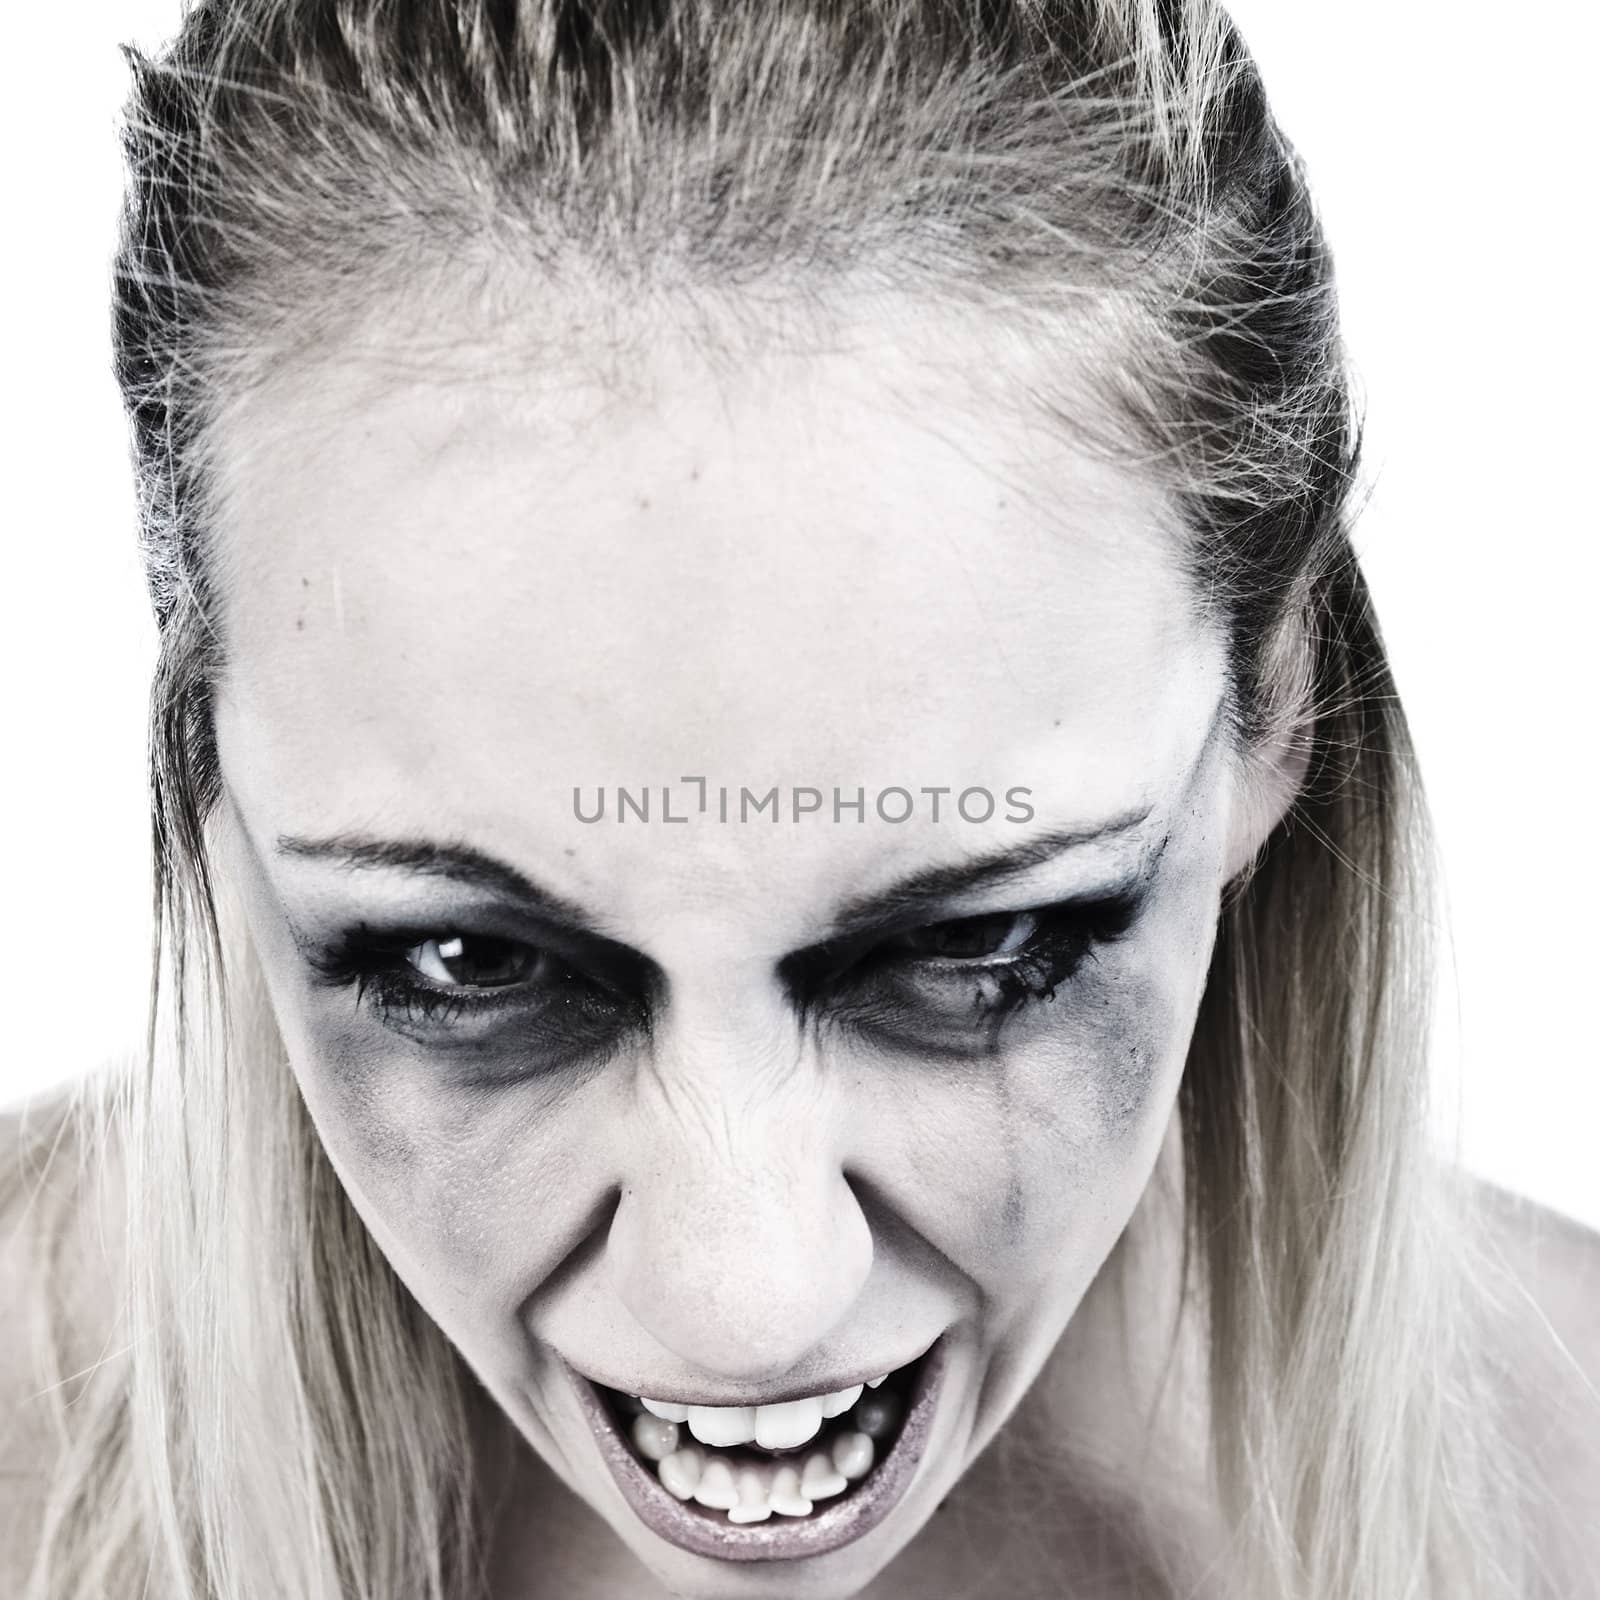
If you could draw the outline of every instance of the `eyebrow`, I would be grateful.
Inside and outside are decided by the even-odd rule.
[[[907,926],[912,920],[972,891],[1000,886],[1070,852],[1132,836],[1157,809],[1152,803],[1136,806],[1103,822],[1054,830],[976,858],[922,868],[881,889],[850,897],[835,911],[822,936],[805,947],[816,950]],[[280,834],[275,842],[279,854],[329,862],[348,870],[384,870],[445,879],[519,902],[530,915],[573,934],[607,944],[632,948],[621,931],[577,902],[542,886],[508,863],[464,843],[409,838],[385,839],[358,833],[341,833],[321,838]],[[1166,832],[1144,842],[1137,861],[1107,893],[1128,893],[1152,878],[1171,838]],[[1181,784],[1180,796],[1187,794],[1228,724],[1228,698],[1225,694],[1213,708],[1207,732]]]
[[[417,839],[383,839],[364,834],[342,833],[322,838],[280,834],[275,844],[279,854],[328,862],[350,871],[381,870],[442,879],[520,902],[528,910],[543,919],[597,938],[614,938],[585,907],[535,882],[514,866],[471,846]]]
[[[961,896],[1003,885],[1064,854],[1096,844],[1108,844],[1135,832],[1150,816],[1154,807],[1145,807],[1095,826],[1054,830],[1021,843],[962,862],[936,865],[916,871],[883,889],[852,896],[839,907],[825,936],[826,942],[851,938],[906,922]],[[1153,862],[1141,867],[1137,876],[1146,876]]]
[[[538,918],[598,940],[618,941],[617,933],[583,906],[540,885],[504,861],[467,845],[412,839],[383,839],[361,834],[336,834],[322,839],[280,834],[275,844],[279,854],[324,861],[351,871],[377,870],[440,878],[516,900]],[[1071,851],[1124,838],[1149,819],[1154,807],[1144,806],[1100,824],[1055,830],[973,859],[924,867],[880,890],[852,896],[832,916],[822,942],[853,938],[902,923],[961,895],[1001,885]],[[1147,877],[1161,853],[1159,847],[1148,853],[1136,876]]]

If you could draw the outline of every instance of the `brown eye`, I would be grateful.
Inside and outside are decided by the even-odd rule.
[[[539,974],[548,959],[543,951],[515,941],[484,936],[453,935],[428,940],[405,951],[405,959],[416,971],[442,987],[492,988],[522,983]]]
[[[889,942],[888,949],[923,959],[976,960],[1010,955],[1027,943],[1037,928],[1037,919],[1033,912],[1007,912],[985,914],[943,922],[908,931]]]

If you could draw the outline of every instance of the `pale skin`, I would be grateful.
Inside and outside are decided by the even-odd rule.
[[[878,1596],[918,1592],[914,1557],[896,1563],[1035,1380],[1145,1190],[1170,1120],[1223,891],[1293,792],[1292,758],[1242,760],[1225,724],[1222,639],[1193,613],[1171,510],[1131,473],[1057,451],[1043,510],[1006,469],[1040,447],[1017,421],[975,422],[941,376],[918,387],[906,342],[857,334],[858,348],[715,380],[681,350],[654,355],[654,394],[567,436],[501,391],[340,370],[257,397],[232,419],[228,673],[217,703],[229,871],[242,889],[291,1061],[336,1170],[394,1266],[559,1480],[613,1530],[570,1564],[558,1549],[584,1519],[539,1534],[505,1592],[541,1593],[537,1571],[610,1564],[630,1594]],[[954,1363],[923,1472],[885,1522],[852,1544],[800,1564],[734,1565],[678,1550],[645,1528],[611,1482],[560,1363],[625,1391],[732,1404],[904,1364],[942,1335]],[[405,1038],[311,971],[304,956],[362,920],[531,942],[537,924],[505,893],[339,854],[352,839],[470,845],[570,903],[662,975],[650,1037],[559,1060],[525,1020],[403,1025]],[[1039,907],[1140,883],[1138,917],[1054,992],[1009,1017],[992,1051],[967,1018],[975,965],[905,982],[893,1024],[871,1036],[797,1017],[779,963],[824,938],[847,899],[1062,832],[1083,837],[1031,867],[931,904],[914,925]],[[572,787],[675,782],[687,772],[750,787],[1026,786],[1032,821],[844,821],[584,825],[573,814]]]
[[[1280,817],[1301,775],[1287,747],[1237,748],[1224,717],[1224,650],[1178,567],[1183,531],[1153,487],[972,402],[955,373],[987,358],[952,335],[935,370],[923,326],[854,336],[729,379],[662,339],[626,395],[579,371],[546,390],[388,372],[335,353],[284,376],[226,419],[226,675],[218,695],[221,869],[241,893],[291,1063],[333,1164],[377,1242],[527,1444],[494,1550],[496,1600],[685,1596],[1205,1595],[1223,1543],[1206,1485],[1197,1366],[1180,1364],[1163,1391],[1179,1214],[1165,1199],[1176,1150],[1174,1103],[1225,888]],[[928,1454],[902,1502],[855,1543],[800,1563],[727,1564],[676,1549],[643,1526],[609,1477],[563,1364],[624,1390],[732,1403],[900,1365],[938,1336],[952,1359]],[[1016,914],[1137,885],[1132,919],[987,1040],[964,1009],[990,979],[945,968],[875,968],[872,1030],[825,984],[803,1016],[783,975],[863,895],[1050,836],[1060,849],[924,907],[905,928]],[[539,947],[548,911],[497,887],[337,853],[359,841],[472,849],[583,914],[608,943],[566,940],[538,995],[596,964],[649,994],[647,1031],[583,1007],[577,1030],[553,1031],[549,1004],[389,1024],[311,960],[362,921]],[[684,773],[751,788],[1028,787],[1032,820],[785,821],[583,824],[573,814],[573,786],[676,784]],[[1062,1396],[1071,1444],[1042,1483],[1026,1464],[1042,1430],[1026,1391],[1043,1378]],[[1124,1324],[1095,1276],[1121,1239],[1134,1317]],[[1564,1257],[1550,1316],[1577,1328],[1570,1263],[1595,1259],[1587,1244]]]

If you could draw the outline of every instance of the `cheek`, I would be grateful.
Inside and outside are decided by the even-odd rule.
[[[1214,936],[1215,904],[1202,892],[1171,898],[1160,920],[1080,973],[1072,985],[1015,1022],[1010,1044],[996,1057],[949,1072],[924,1066],[907,1068],[896,1084],[898,1143],[877,1148],[878,1182],[927,1238],[1000,1304],[1024,1305],[1047,1284],[1083,1290],[1127,1223],[1148,1179],[1175,1103]]]
[[[526,1077],[500,1088],[465,1087],[442,1062],[373,1023],[349,995],[314,991],[286,926],[249,873],[234,870],[278,1033],[323,1149],[355,1210],[402,1281],[429,1314],[451,1332],[511,1317],[530,1290],[573,1246],[600,1193],[602,1133],[591,1082],[572,1076]]]
[[[1045,1260],[1076,1235],[1100,1238],[1108,1226],[1119,1232],[1148,1175],[1147,1162],[1170,1118],[1190,1032],[1176,1002],[1174,972],[1151,966],[1106,975],[1091,986],[1093,1001],[1080,1014],[1063,1016],[1049,1034],[1021,1053],[1006,1075],[1010,1184],[1025,1196],[1014,1230],[1013,1250],[1029,1260]]]
[[[290,1004],[279,1009],[288,1056],[325,1151],[360,1218],[414,1298],[464,1347],[512,1324],[523,1301],[593,1227],[595,1203],[604,1196],[603,1137],[592,1086],[574,1078],[528,1079],[500,1088],[461,1088],[437,1062],[361,1021],[338,1022]]]

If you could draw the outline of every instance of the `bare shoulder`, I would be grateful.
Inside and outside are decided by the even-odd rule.
[[[1545,1335],[1537,1341],[1554,1364],[1569,1371],[1576,1383],[1586,1379],[1591,1390],[1600,1391],[1600,1232],[1569,1216],[1479,1178],[1472,1184],[1488,1241],[1513,1283],[1526,1293],[1521,1305],[1528,1329]]]
[[[1536,1544],[1555,1595],[1577,1594],[1600,1568],[1600,1233],[1575,1219],[1483,1180],[1475,1180],[1473,1188],[1485,1244],[1503,1272],[1498,1342],[1491,1354],[1502,1378],[1519,1446],[1534,1470]]]
[[[37,1541],[48,1486],[65,1441],[64,1420],[77,1376],[103,1355],[114,1318],[114,1235],[107,1227],[106,1185],[85,1168],[77,1121],[66,1094],[0,1113],[0,1580],[7,1595],[20,1591]]]

